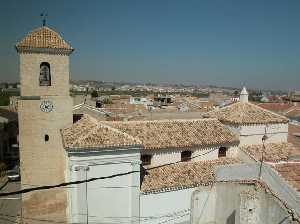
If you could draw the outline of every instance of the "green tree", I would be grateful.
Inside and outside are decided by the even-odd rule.
[[[0,106],[8,106],[10,103],[9,96],[7,95],[0,95]]]
[[[98,92],[95,90],[93,90],[91,94],[92,99],[93,98],[97,98],[98,96]]]

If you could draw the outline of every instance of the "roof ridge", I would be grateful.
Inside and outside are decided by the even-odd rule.
[[[73,145],[75,145],[79,143],[90,135],[93,131],[97,129],[97,125],[97,123],[95,123],[95,119],[93,118],[89,115],[84,114],[83,116],[84,118],[88,118],[93,123],[96,124],[96,126],[87,132],[86,134],[81,136],[73,142]]]
[[[107,123],[155,123],[172,122],[170,123],[179,122],[187,122],[204,121],[215,121],[219,122],[217,118],[199,118],[195,119],[170,119],[152,120],[142,120],[124,121],[104,121]]]

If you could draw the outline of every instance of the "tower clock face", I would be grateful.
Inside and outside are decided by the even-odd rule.
[[[52,111],[53,109],[53,105],[52,101],[48,100],[45,100],[41,102],[40,107],[41,111],[48,113]]]

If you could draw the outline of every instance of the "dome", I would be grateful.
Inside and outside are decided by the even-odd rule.
[[[42,26],[42,27],[37,28],[32,31],[25,36],[21,41],[16,44],[16,48],[18,52],[43,52],[54,53],[69,54],[73,51],[73,49],[58,33],[46,26]]]

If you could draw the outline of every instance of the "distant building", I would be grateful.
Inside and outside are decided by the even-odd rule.
[[[141,104],[146,106],[150,103],[148,99],[144,97],[130,97],[129,102],[130,104],[134,104],[136,105]]]
[[[174,97],[170,95],[162,95],[158,94],[160,95],[154,97],[154,102],[156,102],[160,104],[161,105],[165,106],[169,104],[174,102]]]
[[[270,102],[269,98],[265,96],[263,96],[260,100],[262,102],[266,102],[264,103]]]
[[[300,102],[300,91],[293,91],[292,93],[291,91],[288,97],[288,101],[289,100],[293,102]]]

